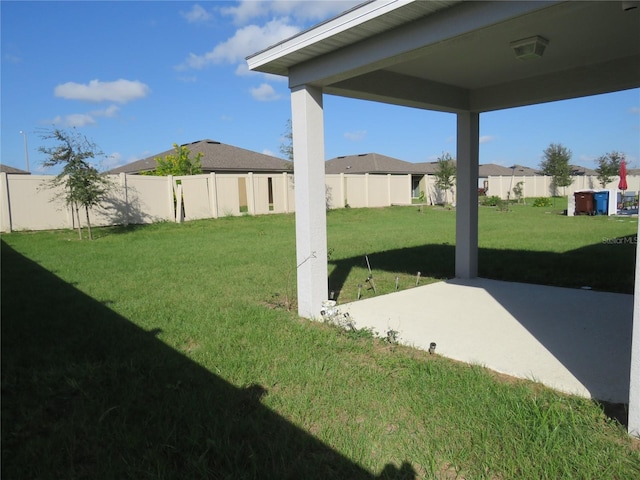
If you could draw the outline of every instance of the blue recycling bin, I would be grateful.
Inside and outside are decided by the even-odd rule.
[[[595,211],[596,215],[608,215],[609,192],[607,191],[594,192],[594,197]]]

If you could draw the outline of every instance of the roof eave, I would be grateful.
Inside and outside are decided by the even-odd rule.
[[[322,54],[362,40],[389,27],[382,18],[389,13],[422,0],[369,0],[346,11],[339,15],[245,58],[250,70],[284,76],[288,75],[289,67],[303,62]],[[429,15],[436,12],[462,0],[442,0],[429,2]],[[352,34],[346,36],[341,40],[335,40],[341,34],[363,25],[368,22],[372,24],[358,33],[356,37]],[[331,38],[335,42],[326,42]],[[424,12],[416,17],[424,16]],[[404,21],[408,21],[405,16]]]

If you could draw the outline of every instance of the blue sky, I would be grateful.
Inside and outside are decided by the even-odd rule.
[[[206,138],[277,156],[291,111],[286,79],[247,71],[244,57],[358,4],[352,1],[301,1],[165,2],[21,2],[1,1],[1,163],[25,169],[24,137],[19,131],[27,133],[31,171],[45,173],[39,169],[44,158],[37,148],[45,144],[40,136],[45,129],[74,127],[98,145],[106,155],[101,168],[111,168],[171,149],[173,143],[183,144]],[[596,158],[613,150],[624,152],[631,168],[640,168],[640,89],[618,93],[481,114],[480,162],[538,167],[544,149],[551,143],[561,143],[572,151],[572,163],[594,168]],[[325,153],[327,159],[342,155],[374,152],[413,162],[433,161],[445,151],[455,156],[455,115],[392,106],[326,95],[325,100]]]

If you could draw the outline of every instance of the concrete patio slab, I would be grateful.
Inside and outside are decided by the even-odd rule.
[[[521,378],[531,379],[563,392],[618,403],[628,403],[633,306],[633,296],[579,289],[562,288],[476,278],[469,280],[450,280],[346,304],[338,306],[343,314],[348,312],[358,328],[369,327],[383,335],[390,329],[398,331],[400,343],[426,350],[431,342],[437,343],[436,353],[452,359],[485,366],[493,370]]]

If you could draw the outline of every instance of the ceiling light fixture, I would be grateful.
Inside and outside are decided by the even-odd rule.
[[[536,35],[536,36],[526,38],[514,41],[509,44],[514,51],[516,58],[522,60],[529,60],[542,57],[542,56],[549,41],[541,36]]]

